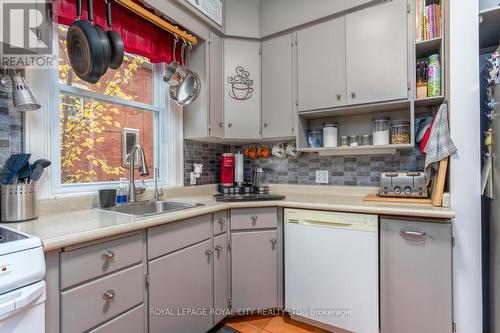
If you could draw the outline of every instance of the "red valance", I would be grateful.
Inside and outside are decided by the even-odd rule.
[[[173,35],[159,28],[137,15],[124,8],[116,3],[112,3],[112,29],[119,32],[123,39],[126,52],[143,56],[148,58],[152,63],[169,62],[173,61]],[[56,19],[58,23],[70,26],[76,18],[76,4],[75,0],[56,0]],[[99,24],[105,30],[107,30],[105,4],[105,0],[93,0],[93,7],[94,23]],[[87,0],[82,0],[82,9],[83,7],[82,19],[87,19]],[[177,59],[179,60],[180,48],[182,39],[180,40],[177,49]]]

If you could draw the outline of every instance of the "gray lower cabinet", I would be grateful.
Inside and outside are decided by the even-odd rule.
[[[380,299],[381,333],[439,333],[452,332],[452,224],[444,222],[419,221],[385,217],[381,217],[380,232]]]
[[[229,275],[228,268],[229,264],[228,249],[228,242],[226,234],[222,234],[214,238],[214,309],[213,307],[214,315],[214,324],[219,323],[227,315],[229,307],[228,301],[229,297]]]
[[[149,333],[164,333],[168,332],[183,333],[206,332],[212,327],[213,320],[210,311],[212,304],[212,264],[213,256],[211,240],[207,240],[148,262],[149,282]]]
[[[278,235],[277,230],[261,230],[259,231],[245,231],[239,232],[233,231],[231,235],[231,285],[232,309],[234,313],[247,309],[264,309],[275,308],[279,305],[278,298]]]

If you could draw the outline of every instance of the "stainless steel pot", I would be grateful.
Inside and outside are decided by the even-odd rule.
[[[201,88],[201,81],[198,75],[194,72],[188,69],[186,69],[186,75],[183,81],[177,86],[170,86],[169,92],[171,99],[175,101],[179,106],[185,106],[195,100],[199,95]],[[190,63],[190,53],[192,46],[189,42],[188,44],[185,58],[187,66],[189,69]]]
[[[187,74],[186,70],[181,63],[177,62],[176,57],[176,47],[179,37],[175,36],[173,49],[174,59],[170,64],[167,64],[164,72],[163,79],[170,87],[176,87],[180,85],[184,80]],[[181,58],[183,55],[185,46],[186,46],[185,40],[181,50]],[[183,59],[180,60],[183,62]]]

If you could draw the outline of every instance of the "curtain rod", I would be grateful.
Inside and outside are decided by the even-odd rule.
[[[182,30],[150,12],[146,9],[137,4],[130,0],[116,0],[117,3],[134,13],[138,15],[157,26],[189,42],[193,45],[196,45],[198,42],[197,38],[187,32]]]

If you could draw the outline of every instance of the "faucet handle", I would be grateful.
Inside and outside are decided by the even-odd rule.
[[[157,201],[164,195],[163,190],[160,185],[160,188],[158,188],[158,184],[159,176],[158,168],[154,168],[153,173],[154,171],[154,183],[155,187],[154,200]]]

